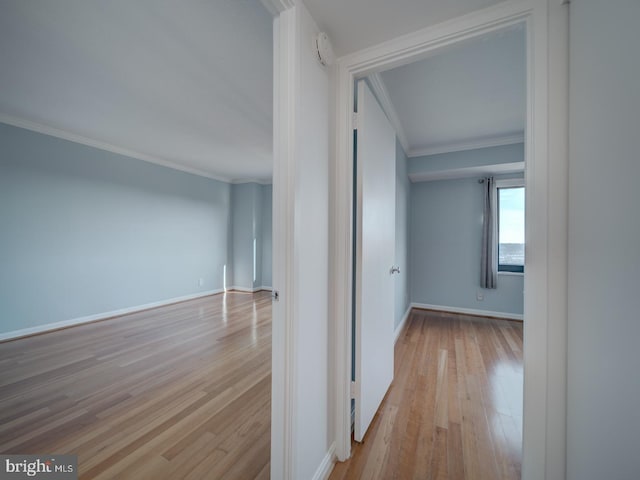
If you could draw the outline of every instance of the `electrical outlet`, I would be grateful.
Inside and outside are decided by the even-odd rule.
[[[478,290],[476,294],[476,297],[477,301],[483,301],[484,299],[484,295],[482,291]]]

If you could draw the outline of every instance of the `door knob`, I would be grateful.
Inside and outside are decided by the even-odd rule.
[[[400,269],[399,266],[392,266],[390,270],[390,274],[398,273],[398,274],[400,273]]]

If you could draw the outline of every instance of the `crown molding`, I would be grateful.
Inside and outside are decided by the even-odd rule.
[[[374,73],[368,76],[370,85],[375,96],[378,100],[382,109],[396,131],[396,135],[405,152],[410,151],[409,144],[396,111],[389,96],[386,86],[379,73]]]
[[[525,163],[523,162],[508,163],[487,165],[433,171],[417,172],[409,174],[409,178],[412,183],[443,180],[448,180],[466,178],[478,176],[489,175],[509,174],[516,173],[524,173]]]
[[[386,70],[401,66],[411,62],[421,60],[433,54],[440,48],[454,44],[462,39],[467,39],[476,37],[478,23],[486,20],[484,33],[488,33],[521,23],[527,20],[539,4],[540,0],[505,0],[494,5],[423,28],[342,56],[338,59],[337,63],[347,67],[356,77],[361,78],[377,71]]]
[[[272,16],[276,16],[286,10],[291,8],[295,6],[295,0],[260,0],[263,5]]]
[[[454,143],[438,146],[414,149],[407,150],[407,156],[411,158],[469,150],[524,143],[525,139],[524,134],[515,134],[517,135],[499,136],[463,142]]]
[[[195,175],[227,183],[233,183],[230,178],[212,174],[208,172],[179,164],[169,160],[149,155],[117,146],[77,134],[45,125],[20,118],[0,113],[0,122],[9,125],[80,144],[105,151],[139,160]]]

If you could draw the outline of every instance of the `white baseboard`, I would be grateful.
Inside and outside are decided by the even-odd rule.
[[[327,480],[335,464],[336,459],[335,452],[335,443],[332,443],[313,477],[313,480]]]
[[[145,304],[87,316],[27,328],[8,332],[0,333],[0,341],[9,340],[32,335],[97,321],[118,316],[137,312],[189,300],[221,293],[225,290],[217,289],[173,298],[156,302]]]
[[[493,317],[497,318],[523,321],[524,317],[522,314],[499,312],[476,309],[453,307],[419,303],[412,303],[410,308],[433,310],[479,316]]]
[[[410,304],[405,313],[403,317],[398,325],[395,329],[394,334],[394,344],[398,339],[410,315],[411,309],[412,309],[412,305]]]
[[[232,286],[227,288],[227,291],[233,291],[247,293],[254,293],[262,290],[271,291],[272,287],[263,286],[251,288],[244,287],[238,286]]]

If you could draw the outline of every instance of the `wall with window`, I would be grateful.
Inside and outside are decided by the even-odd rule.
[[[515,273],[499,273],[496,289],[480,289],[480,273],[483,209],[483,186],[476,177],[471,178],[418,182],[411,184],[410,205],[410,287],[412,303],[430,307],[475,311],[479,313],[494,313],[521,319],[523,312],[523,297],[524,275]],[[472,156],[475,151],[457,153]],[[521,149],[519,158],[512,161],[522,161]],[[486,155],[488,149],[482,149],[482,154]],[[514,157],[519,152],[514,149]]]
[[[497,250],[498,272],[524,273],[525,249],[525,197],[524,178],[518,179],[505,179],[496,181],[496,201],[495,210],[497,214],[496,218],[497,238]]]

